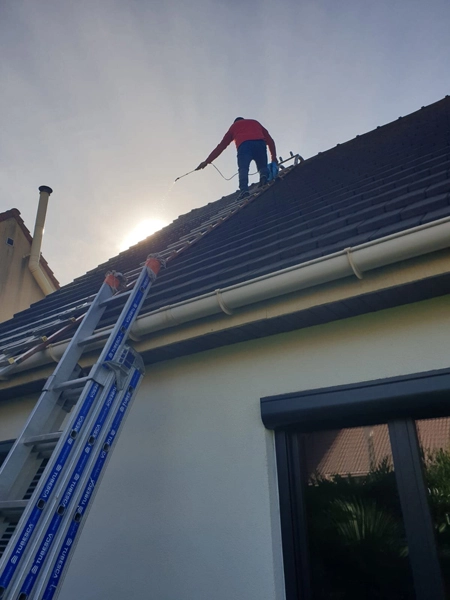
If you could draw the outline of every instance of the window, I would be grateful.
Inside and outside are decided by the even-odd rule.
[[[420,452],[426,485],[426,489],[436,541],[438,556],[447,590],[450,590],[450,417],[434,419],[416,420],[416,426],[420,447]]]
[[[8,237],[6,240],[6,244],[10,246],[13,246],[14,245],[14,241],[13,239]]]
[[[393,600],[415,599],[408,547],[395,475],[387,425],[377,425],[372,427],[351,428],[302,434],[300,442],[303,446],[305,481],[305,512],[309,559],[312,597],[318,600],[334,598],[377,600],[384,597]]]
[[[275,431],[287,600],[443,600],[450,597],[450,420],[445,413],[450,414],[450,369],[410,376],[261,399],[261,411],[264,424]]]

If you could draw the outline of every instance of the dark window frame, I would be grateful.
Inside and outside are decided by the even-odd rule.
[[[306,476],[305,466],[302,460],[302,433],[344,427],[388,423],[396,477],[410,553],[417,600],[428,600],[432,590],[434,600],[445,599],[444,592],[420,458],[420,451],[413,419],[433,418],[450,415],[450,369],[427,372],[268,397],[261,399],[261,417],[266,428],[275,430],[275,438],[286,593],[286,600],[311,600],[311,591],[307,531],[307,518],[303,492]],[[411,494],[415,496],[411,504]]]

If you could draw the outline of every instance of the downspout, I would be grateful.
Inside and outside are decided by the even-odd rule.
[[[39,186],[40,195],[32,243],[28,265],[30,271],[43,293],[47,295],[57,290],[40,265],[41,249],[48,203],[49,197],[53,190],[47,186]]]

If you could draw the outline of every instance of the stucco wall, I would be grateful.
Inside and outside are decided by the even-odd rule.
[[[157,600],[231,600],[278,600],[283,598],[282,568],[272,434],[264,429],[260,421],[259,402],[261,396],[448,367],[450,352],[450,312],[445,298],[207,352],[151,367],[128,419],[82,535],[63,587],[60,600],[96,599],[149,598]]]
[[[272,433],[265,430],[260,419],[259,397],[270,395],[448,367],[450,354],[450,312],[447,297],[207,352],[148,367],[146,377],[123,430],[80,539],[61,592],[60,600],[82,600],[150,598],[156,600],[282,600],[284,596],[274,453]],[[6,432],[26,417],[18,401],[16,411],[0,403],[0,421],[4,438],[13,437]]]
[[[25,398],[7,400],[0,403],[0,441],[15,439],[19,435],[37,400],[39,396],[37,395],[32,395]]]
[[[33,303],[43,298],[44,294],[36,282],[28,268],[28,259],[23,258],[30,253],[31,246],[14,217],[0,222],[0,323],[10,318],[16,313],[27,308]],[[11,238],[14,242],[13,247],[6,243],[7,238]]]

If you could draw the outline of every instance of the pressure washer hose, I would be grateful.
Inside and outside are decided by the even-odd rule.
[[[229,178],[226,178],[217,167],[212,163],[208,163],[212,165],[224,180],[229,181],[231,180],[238,175],[238,172],[237,172]],[[198,169],[195,169],[175,179],[175,182],[184,177],[196,171]],[[250,176],[258,174],[258,170],[254,173],[249,173],[249,177]]]

